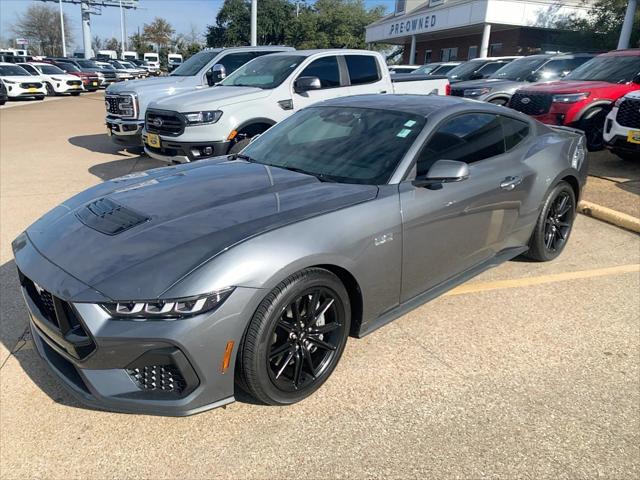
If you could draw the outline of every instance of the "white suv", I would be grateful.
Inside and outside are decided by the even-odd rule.
[[[84,89],[82,85],[82,80],[76,76],[68,74],[63,70],[56,66],[48,63],[42,63],[31,62],[18,64],[34,76],[39,76],[39,79],[43,81],[48,95],[52,96],[60,94],[70,94],[77,97]]]
[[[7,94],[9,98],[34,98],[38,100],[43,100],[46,95],[46,88],[43,82],[39,78],[33,76],[23,68],[13,63],[0,63],[0,78],[6,86],[7,90]]]
[[[640,89],[629,93],[617,100],[613,108],[606,118],[603,136],[607,146],[611,151],[622,159],[631,160],[640,160]]]

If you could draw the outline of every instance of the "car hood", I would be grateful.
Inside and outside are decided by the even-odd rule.
[[[456,87],[457,89],[461,88],[465,89],[476,88],[483,88],[485,87],[492,88],[493,91],[498,91],[511,89],[527,83],[510,80],[504,79],[481,79],[477,80],[464,81],[456,83]]]
[[[216,109],[229,104],[248,101],[269,96],[271,90],[264,90],[259,88],[251,87],[215,86],[206,89],[188,92],[159,100],[152,103],[149,107],[154,108],[183,112],[194,111],[206,109]]]
[[[374,199],[378,191],[376,186],[324,183],[311,176],[273,167],[222,158],[176,167],[169,167],[103,183],[72,198],[50,212],[27,229],[27,235],[37,250],[49,260],[79,280],[114,300],[149,299],[156,298],[194,269],[238,243],[260,234],[301,220]],[[100,232],[128,222],[135,225],[119,233],[108,234]],[[119,206],[120,210],[112,213],[104,213],[104,204]]]
[[[616,85],[612,83],[601,81],[582,81],[560,80],[561,81],[546,82],[528,86],[523,90],[534,93],[577,93],[599,89],[606,89]]]
[[[109,86],[107,92],[115,94],[125,92],[155,92],[159,93],[161,92],[172,93],[177,90],[181,90],[187,88],[194,88],[192,82],[194,77],[186,77],[166,76],[164,77],[156,77],[133,81],[129,81],[125,84],[117,83]],[[124,69],[127,73],[133,73],[132,69]]]

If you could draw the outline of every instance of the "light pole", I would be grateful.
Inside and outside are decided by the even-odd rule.
[[[624,49],[629,48],[629,43],[631,35],[635,13],[637,6],[637,0],[629,0],[623,24],[620,35],[618,44],[617,49]]]
[[[66,50],[66,42],[65,35],[64,20],[63,15],[62,0],[59,0],[59,9],[60,17],[61,31],[62,45],[62,49],[63,57],[67,57]]]
[[[125,44],[124,25],[124,11],[122,5],[122,0],[119,1],[120,5],[120,12],[121,34],[121,59],[124,59]]]
[[[257,46],[257,0],[252,0],[251,3],[251,46]]]

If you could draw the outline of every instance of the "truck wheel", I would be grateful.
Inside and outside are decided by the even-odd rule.
[[[562,252],[568,240],[574,222],[576,205],[575,195],[571,186],[567,182],[562,181],[548,193],[529,242],[529,251],[524,255],[529,259],[540,262],[553,260]]]
[[[603,135],[605,119],[609,111],[603,110],[591,117],[584,120],[581,120],[578,128],[585,132],[586,142],[588,151],[601,151],[604,147],[604,140]]]
[[[249,144],[251,139],[250,138],[246,138],[242,140],[237,142],[230,148],[228,153],[230,154],[234,154],[238,153],[243,149]]]

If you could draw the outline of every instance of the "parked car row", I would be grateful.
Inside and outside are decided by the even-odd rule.
[[[446,73],[452,85],[451,95],[479,100],[509,107],[532,116],[543,123],[577,128],[585,132],[588,148],[593,151],[607,147],[622,158],[640,158],[640,111],[637,92],[640,88],[640,49],[628,49],[603,53],[542,54],[515,58],[508,57],[477,59],[459,64]],[[438,73],[439,64],[428,64],[407,75]]]

